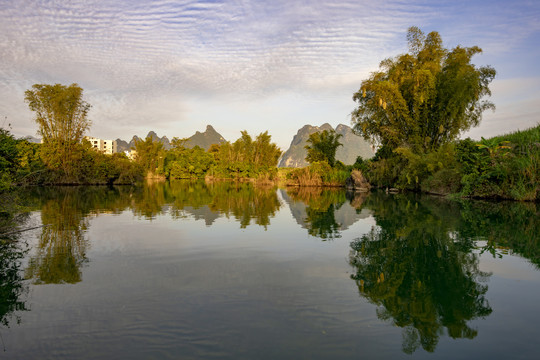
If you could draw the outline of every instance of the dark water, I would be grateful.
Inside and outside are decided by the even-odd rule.
[[[12,359],[212,359],[293,359],[410,358],[513,358],[536,359],[540,350],[540,225],[538,204],[450,201],[426,196],[373,194],[356,196],[340,190],[255,188],[250,184],[181,182],[140,187],[35,188],[19,194],[33,210],[23,227],[46,226],[10,236],[10,241],[0,240],[0,358]]]

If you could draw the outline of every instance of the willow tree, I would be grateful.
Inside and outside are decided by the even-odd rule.
[[[31,90],[25,91],[25,100],[28,104],[30,109],[35,112],[35,120],[39,127],[38,134],[42,137],[43,145],[41,154],[45,163],[54,170],[62,170],[69,178],[72,174],[76,164],[78,153],[85,131],[89,129],[91,123],[87,116],[91,105],[83,100],[83,89],[76,84],[68,86],[57,84],[53,85],[41,84],[34,84]]]
[[[439,33],[433,32],[426,35],[417,27],[410,27],[407,35],[409,52],[381,62],[379,71],[372,73],[370,77],[362,82],[359,91],[353,95],[353,100],[359,104],[352,114],[352,122],[357,133],[367,139],[390,150],[405,146],[416,152],[427,152],[435,149],[445,143],[457,138],[459,134],[479,124],[485,110],[495,108],[491,102],[482,99],[491,94],[489,85],[497,72],[490,66],[477,67],[471,63],[471,58],[482,51],[478,46],[466,47],[458,46],[451,50],[444,48]]]

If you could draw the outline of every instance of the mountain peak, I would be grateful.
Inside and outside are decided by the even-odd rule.
[[[185,145],[186,147],[191,148],[195,146],[198,146],[206,150],[208,150],[212,144],[220,144],[227,141],[210,125],[207,125],[205,132],[202,133],[198,131],[192,136],[188,140]]]
[[[297,133],[294,137],[288,150],[283,155],[279,163],[278,167],[303,167],[309,165],[305,159],[307,152],[305,148],[310,135],[316,132],[327,130],[329,131],[334,130],[330,124],[326,123],[320,126],[306,125],[299,129]],[[339,140],[343,146],[338,147],[336,154],[336,159],[348,165],[353,164],[359,155],[366,159],[371,158],[374,154],[369,144],[360,137],[353,133],[351,128],[340,123],[336,128],[335,131],[343,136]]]

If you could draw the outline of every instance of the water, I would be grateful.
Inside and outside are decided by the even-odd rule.
[[[428,196],[372,194],[355,196],[342,190],[254,188],[251,184],[188,182],[150,184],[144,187],[94,187],[34,188],[20,194],[33,210],[24,227],[45,226],[18,234],[17,242],[0,242],[0,314],[1,358],[12,359],[127,359],[284,359],[411,358],[523,358],[535,358],[540,348],[540,310],[540,228],[538,204],[449,201]]]

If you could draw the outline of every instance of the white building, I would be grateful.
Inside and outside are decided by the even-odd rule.
[[[132,149],[124,151],[124,153],[127,157],[127,158],[131,160],[135,160],[137,154],[136,150]]]
[[[105,140],[97,138],[86,136],[85,139],[88,140],[91,144],[93,148],[106,154],[110,154],[117,153],[117,142],[114,140]]]

